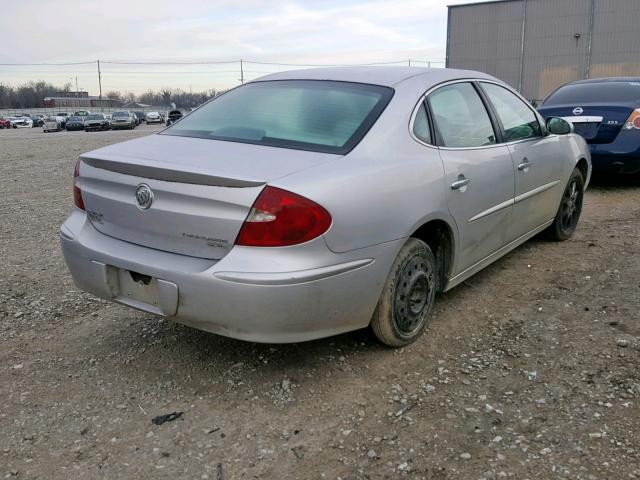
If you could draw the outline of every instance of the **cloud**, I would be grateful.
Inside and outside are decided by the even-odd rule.
[[[61,62],[91,59],[135,61],[186,61],[247,59],[251,60],[302,63],[358,63],[381,62],[408,59],[443,60],[445,47],[447,4],[461,0],[408,0],[338,1],[194,0],[112,0],[105,2],[82,0],[47,2],[36,0],[23,0],[3,5],[0,27],[4,37],[13,41],[0,43],[0,62]],[[173,82],[179,75],[133,80],[134,73],[115,78],[123,69],[111,68],[111,80],[106,73],[106,81],[112,81],[112,88],[126,89],[125,84],[142,85],[146,82],[156,84],[165,78]],[[0,67],[0,79],[18,78],[21,69]],[[237,73],[226,76],[217,75],[221,82],[236,83]],[[190,74],[189,83],[203,83],[198,78],[198,74]],[[252,70],[266,70],[254,66]]]

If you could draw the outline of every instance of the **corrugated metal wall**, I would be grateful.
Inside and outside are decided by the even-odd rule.
[[[617,75],[640,75],[640,0],[595,0],[594,11],[593,39],[591,56],[590,77],[594,78],[599,77]]]
[[[542,99],[558,86],[576,79],[620,75],[640,75],[640,0],[512,0],[450,7],[447,46],[447,66],[484,71],[500,78],[519,90],[529,99]]]

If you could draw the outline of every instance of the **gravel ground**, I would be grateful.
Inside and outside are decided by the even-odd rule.
[[[0,478],[53,478],[340,479],[422,478],[427,479],[640,479],[640,190],[637,183],[614,181],[592,187],[587,194],[581,225],[573,240],[557,244],[534,239],[437,300],[434,323],[417,343],[394,351],[380,346],[366,330],[305,344],[278,346],[253,344],[222,338],[96,299],[75,289],[64,265],[58,243],[58,228],[71,206],[71,176],[79,152],[150,133],[158,128],[142,127],[134,131],[42,134],[40,130],[0,130],[0,171],[3,198],[0,211]],[[150,419],[173,411],[184,412],[179,419],[156,426]]]

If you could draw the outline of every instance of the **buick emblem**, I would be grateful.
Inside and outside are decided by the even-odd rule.
[[[575,107],[572,112],[573,112],[574,115],[581,115],[583,112],[583,108],[581,107]]]
[[[140,184],[137,188],[135,194],[136,204],[139,209],[144,210],[149,208],[153,202],[154,197],[153,193],[151,189],[148,185],[144,184]]]

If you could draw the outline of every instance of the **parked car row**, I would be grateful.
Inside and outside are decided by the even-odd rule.
[[[72,131],[80,130],[91,131],[101,131],[115,129],[133,129],[142,122],[136,113],[124,110],[111,113],[113,114],[93,113],[82,111],[70,116],[65,116],[57,115],[46,117],[42,122],[43,132],[59,131],[63,130]],[[144,121],[149,124],[159,123],[160,124],[164,123],[164,115],[158,112],[150,112],[145,114]]]
[[[50,116],[21,114],[7,117],[0,116],[0,129],[9,128],[27,128],[42,127],[43,131],[78,130],[85,129],[85,123],[88,122],[88,130],[96,129],[125,128],[131,129],[143,123],[152,124],[163,124],[167,121],[164,113],[155,111],[145,113],[143,112],[117,111],[112,114],[94,113],[84,110],[78,110],[71,115],[66,112],[60,112]],[[178,111],[172,111],[173,118],[180,118],[183,114]],[[68,123],[73,117],[74,121],[71,128],[67,128]],[[113,119],[114,114],[116,118],[115,127]],[[100,127],[95,127],[97,122]]]

